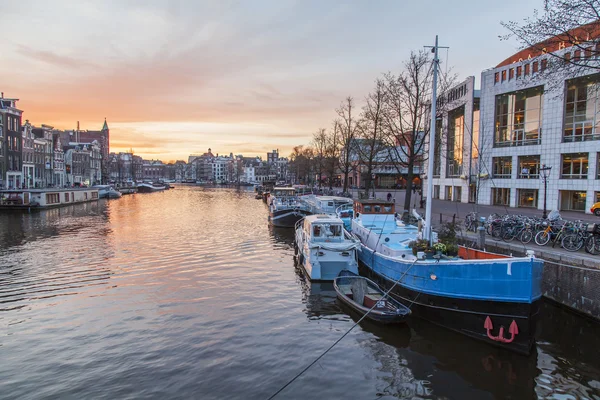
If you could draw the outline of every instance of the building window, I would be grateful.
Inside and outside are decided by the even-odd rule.
[[[441,142],[443,125],[443,121],[441,118],[436,120],[436,131],[435,140],[434,155],[433,176],[439,177],[441,172]]]
[[[480,111],[480,104],[479,99],[474,100],[473,115],[473,125],[471,141],[471,157],[473,160],[477,160],[479,156],[479,133]]]
[[[521,91],[504,94],[496,96],[495,124],[494,147],[503,147],[540,144],[541,134],[541,122],[543,91],[542,86]]]
[[[585,207],[587,194],[585,191],[570,191],[560,190],[560,210],[579,211],[585,211]]]
[[[509,78],[510,80],[514,79],[514,68],[510,68],[509,71]]]
[[[59,193],[50,193],[46,194],[46,204],[57,204],[60,202]]]
[[[591,76],[568,81],[564,115],[564,129],[563,142],[570,142],[592,140],[596,140],[600,139],[600,102],[599,98],[600,84],[600,74],[596,74]]]
[[[537,208],[538,202],[538,189],[517,189],[518,197],[518,207],[530,207]]]
[[[535,179],[539,178],[540,156],[538,155],[531,156],[518,156],[518,178],[523,179]]]
[[[69,193],[65,193],[64,196],[65,194],[64,198],[65,196],[65,201],[67,204],[70,200],[69,199]]]
[[[510,190],[512,189],[506,188],[492,188],[492,199],[493,205],[499,205],[508,206],[510,203]]]
[[[504,70],[501,73],[502,81],[503,83],[506,79],[506,70]]]
[[[440,197],[440,185],[434,185],[433,190],[433,198],[435,199],[439,199]]]
[[[522,73],[522,66],[517,66],[516,70],[516,74],[517,78],[521,77]]]
[[[500,76],[499,72],[496,72],[495,75],[495,83],[499,83],[500,81]]]
[[[561,179],[586,179],[588,171],[588,153],[573,153],[569,154],[562,154],[562,162]]]
[[[508,156],[509,157],[493,157],[493,178],[511,178],[512,168],[512,157]]]
[[[525,64],[524,69],[524,75],[529,75],[530,73],[530,64]]]
[[[538,62],[536,61],[535,60],[532,64],[532,74],[537,73],[538,71]]]
[[[449,127],[447,136],[446,177],[459,177],[462,173],[463,153],[464,131],[464,106],[450,112],[448,118]]]

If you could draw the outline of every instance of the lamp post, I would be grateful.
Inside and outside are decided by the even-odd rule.
[[[544,163],[540,169],[540,175],[544,182],[544,200],[543,213],[542,218],[545,219],[547,218],[547,180],[550,174],[551,166],[546,166]]]

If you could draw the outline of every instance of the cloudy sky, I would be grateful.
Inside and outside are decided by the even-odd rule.
[[[0,89],[6,96],[19,98],[24,117],[37,125],[44,123],[63,129],[73,129],[79,120],[82,129],[100,129],[106,116],[111,132],[111,151],[130,149],[145,157],[165,160],[186,159],[189,154],[212,148],[213,152],[258,155],[277,148],[286,156],[295,144],[306,144],[318,127],[329,127],[334,116],[334,110],[348,94],[361,101],[381,73],[398,70],[411,51],[433,43],[436,34],[440,35],[440,44],[452,47],[441,58],[454,68],[461,78],[474,74],[478,82],[481,71],[494,66],[516,51],[517,43],[500,41],[497,36],[505,33],[499,22],[531,16],[534,8],[542,7],[542,0],[464,0],[456,2],[426,0],[316,1],[303,0],[125,1],[38,1],[21,0],[3,3],[0,21],[4,33],[0,69]]]

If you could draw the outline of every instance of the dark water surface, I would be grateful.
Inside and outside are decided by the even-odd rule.
[[[292,230],[275,230],[267,226],[267,211],[262,201],[255,200],[252,192],[180,186],[164,193],[140,194],[32,214],[0,214],[0,398],[109,398],[267,399],[349,329],[357,318],[338,304],[331,284],[311,284],[293,264]],[[362,322],[329,353],[277,397],[283,399],[341,399],[440,398],[463,399],[600,398],[600,327],[549,304],[544,305],[537,351],[530,358],[508,353],[418,320],[410,320],[408,326],[384,327]]]

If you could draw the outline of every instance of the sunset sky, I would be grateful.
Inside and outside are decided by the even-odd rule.
[[[542,6],[542,0],[467,0],[452,2],[427,0],[412,2],[399,0],[381,1],[185,1],[20,1],[3,2],[0,18],[4,33],[2,54],[0,89],[6,97],[20,98],[19,108],[25,111],[24,118],[36,125],[49,124],[61,129],[74,129],[78,120],[82,129],[100,130],[106,116],[111,132],[111,152],[133,148],[136,154],[166,161],[186,158],[191,153],[205,152],[210,146],[215,153],[261,155],[277,147],[286,157],[294,145],[308,143],[314,131],[331,125],[335,109],[348,94],[361,101],[381,73],[398,70],[411,51],[433,43],[436,34],[440,35],[440,44],[452,47],[440,57],[453,66],[461,79],[474,74],[478,86],[481,71],[494,66],[516,51],[517,42],[502,42],[497,37],[506,33],[499,21],[520,20]]]

